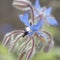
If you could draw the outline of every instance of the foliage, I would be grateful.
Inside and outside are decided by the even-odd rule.
[[[16,60],[16,58],[14,58],[14,55],[8,52],[7,48],[4,48],[0,43],[0,60]]]
[[[42,51],[38,54],[34,56],[35,57],[31,60],[60,60],[60,51],[59,53],[60,49],[59,47],[57,48],[56,46],[53,50],[47,53],[45,53]]]

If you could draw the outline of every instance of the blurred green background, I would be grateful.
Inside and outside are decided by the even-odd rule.
[[[19,13],[24,13],[18,10],[13,7],[12,8],[12,4],[13,0],[0,0],[0,60],[17,60],[18,58],[15,52],[13,55],[13,53],[9,53],[7,48],[5,48],[2,46],[2,42],[4,35],[8,32],[12,31],[13,30],[20,29],[24,29],[25,25],[24,27],[24,24],[22,24],[17,15]],[[48,53],[45,53],[42,51],[38,54],[34,56],[32,60],[60,60],[60,26],[55,27],[51,26],[51,27],[46,26],[43,28],[46,28],[44,29],[48,31],[53,35],[55,43],[55,48],[54,46],[53,50]],[[57,20],[59,23],[60,25],[60,0],[40,0],[41,7],[42,6],[48,6],[46,7],[52,6],[53,7],[52,14]],[[31,0],[31,1],[34,5],[35,0]]]

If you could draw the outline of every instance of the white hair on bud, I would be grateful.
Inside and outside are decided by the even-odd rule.
[[[17,9],[25,11],[30,9],[27,5],[31,5],[31,2],[27,0],[14,0],[12,4],[14,8],[15,7]],[[20,1],[22,1],[20,2]],[[25,2],[25,4],[24,3]],[[21,2],[22,2],[22,3]],[[22,7],[23,6],[23,7]]]

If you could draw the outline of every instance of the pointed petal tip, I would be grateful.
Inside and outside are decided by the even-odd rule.
[[[18,14],[18,16],[20,20],[23,19],[23,15]]]
[[[41,7],[39,3],[40,1],[39,0],[35,0],[35,5],[34,5],[36,9],[38,9],[39,12],[41,8]]]
[[[59,24],[56,20],[55,22],[49,22],[50,25],[55,26],[59,26]]]
[[[52,9],[52,7],[48,7],[45,12],[47,16],[48,15],[51,15]]]
[[[57,20],[52,20],[50,23],[50,25],[54,26],[58,26],[59,24]]]
[[[48,17],[47,16],[47,20],[50,25],[55,26],[59,26],[59,24],[57,20],[52,16]]]

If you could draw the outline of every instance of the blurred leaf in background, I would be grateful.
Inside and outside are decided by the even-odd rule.
[[[8,52],[7,48],[3,47],[1,43],[0,46],[0,60],[16,60],[18,58],[14,57],[14,55]]]
[[[57,49],[56,46],[53,50],[47,53],[45,53],[42,51],[36,55],[34,57],[32,60],[60,60],[60,48],[58,47]]]

